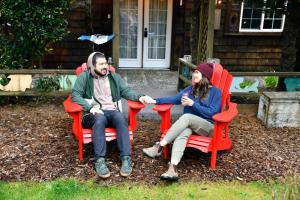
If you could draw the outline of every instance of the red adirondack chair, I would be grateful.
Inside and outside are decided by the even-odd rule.
[[[82,126],[82,112],[83,110],[81,106],[77,104],[72,101],[71,96],[70,96],[63,102],[65,110],[72,118],[73,119],[72,130],[74,134],[76,139],[78,140],[79,150],[79,159],[82,160],[83,158],[83,144],[86,144],[92,142],[92,129],[84,129]],[[133,133],[136,129],[137,123],[136,117],[137,113],[145,106],[141,103],[128,100],[128,118],[130,138],[130,142],[132,143],[133,137]],[[111,141],[117,139],[117,135],[116,130],[115,128],[106,128],[105,131],[106,137],[106,141]],[[76,75],[79,76],[81,72],[85,71],[87,67],[86,63],[83,63],[82,66],[77,67],[76,71]],[[115,68],[111,66],[109,68],[110,71],[115,72]]]
[[[212,82],[213,86],[217,87],[221,90],[222,94],[222,99],[221,104],[222,112],[217,114],[213,116],[214,124],[214,132],[212,137],[206,137],[193,134],[188,138],[187,147],[192,147],[206,153],[211,152],[211,160],[210,165],[213,170],[216,166],[217,151],[222,150],[230,150],[232,147],[232,142],[230,138],[229,139],[228,128],[229,124],[232,120],[238,113],[237,104],[230,102],[231,93],[229,91],[232,80],[232,75],[225,69],[219,64],[215,64],[211,83]],[[162,119],[160,126],[160,129],[162,133],[161,139],[164,137],[170,127],[170,112],[172,105],[170,104],[166,104],[162,105],[157,105],[152,109],[158,112]],[[167,145],[164,149],[164,158],[167,159],[169,154],[169,148]]]

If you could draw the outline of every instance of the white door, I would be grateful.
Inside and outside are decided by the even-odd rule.
[[[120,0],[120,51],[119,66],[122,68],[169,68],[170,66],[171,33],[172,23],[172,0]]]

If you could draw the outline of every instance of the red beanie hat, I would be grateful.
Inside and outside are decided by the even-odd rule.
[[[206,77],[210,82],[213,74],[213,64],[207,63],[201,63],[203,64],[198,64],[196,68],[194,69],[197,70],[202,73],[202,75]]]

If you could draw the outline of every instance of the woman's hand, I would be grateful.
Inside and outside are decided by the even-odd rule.
[[[194,101],[186,96],[184,96],[183,98],[182,96],[181,103],[183,106],[193,106],[194,102]]]

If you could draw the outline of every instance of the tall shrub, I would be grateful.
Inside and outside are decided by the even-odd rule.
[[[64,13],[68,8],[68,0],[1,0],[0,3],[0,69],[15,69],[30,66],[35,61],[40,61],[43,55],[49,51],[50,45],[62,39],[67,33],[66,29],[67,23]]]

